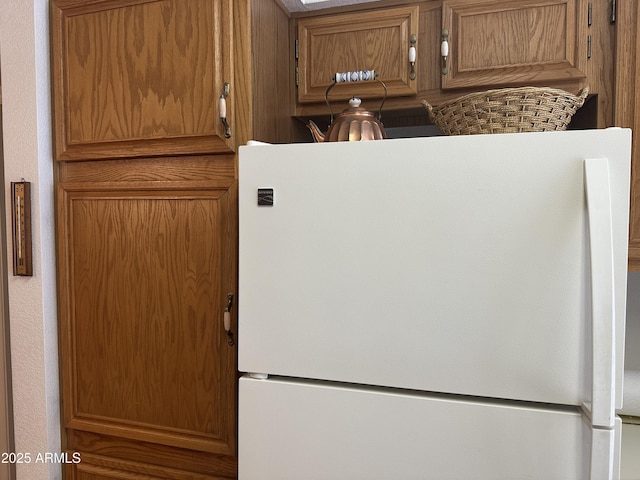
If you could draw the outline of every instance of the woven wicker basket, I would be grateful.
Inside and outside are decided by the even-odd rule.
[[[573,115],[583,104],[589,92],[587,86],[576,95],[558,89],[535,87],[521,87],[519,88],[507,88],[469,94],[443,103],[437,106],[430,105],[426,100],[422,101],[432,122],[446,135],[531,132],[565,130]]]

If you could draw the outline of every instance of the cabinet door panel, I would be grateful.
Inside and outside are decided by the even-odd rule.
[[[417,91],[417,80],[410,78],[410,65],[408,57],[411,35],[418,35],[419,6],[407,6],[356,13],[330,15],[300,19],[298,23],[299,56],[298,61],[298,101],[302,103],[323,101],[326,88],[333,80],[337,72],[368,70],[375,70],[386,84],[389,96],[415,95]],[[360,97],[383,97],[383,88],[376,82],[363,82],[356,85],[346,83],[337,85],[330,93],[331,99],[344,99],[356,95]]]
[[[223,312],[227,304],[227,293],[235,292],[235,224],[236,194],[235,179],[194,182],[147,182],[63,183],[59,185],[59,217],[62,259],[59,266],[61,289],[61,349],[64,404],[64,424],[67,431],[89,432],[112,438],[111,445],[118,445],[118,440],[142,442],[137,448],[137,458],[154,459],[153,445],[178,447],[173,455],[191,455],[190,451],[233,457],[235,453],[235,347],[230,346],[222,324]],[[68,444],[67,449],[80,448],[80,444]],[[185,470],[189,469],[188,461],[182,460]]]
[[[501,2],[490,2],[474,0],[444,0],[443,5],[443,29],[449,30],[450,54],[448,60],[448,73],[442,76],[442,89],[482,86],[501,86],[513,84],[540,83],[585,78],[577,48],[577,17],[575,0],[543,0],[536,2],[517,0]]]
[[[175,154],[229,152],[234,146],[225,136],[220,116],[218,99],[223,90],[223,82],[230,82],[230,22],[226,18],[230,10],[230,0],[176,0],[119,2],[115,8],[113,2],[85,2],[56,0],[53,11],[54,70],[56,94],[56,155],[58,160],[105,158]]]

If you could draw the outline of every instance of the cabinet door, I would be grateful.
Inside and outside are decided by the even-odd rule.
[[[449,55],[442,79],[442,89],[484,86],[501,86],[519,84],[541,84],[549,82],[585,78],[583,64],[586,60],[586,50],[582,56],[577,49],[578,39],[576,0],[510,0],[498,2],[488,2],[484,0],[443,0],[443,36],[448,33]]]
[[[389,96],[416,95],[417,89],[416,77],[412,75],[409,57],[412,35],[418,36],[418,6],[405,6],[370,11],[305,18],[298,21],[298,103],[323,102],[326,88],[331,84],[337,73],[366,70],[375,70],[379,79],[385,82]],[[330,93],[330,99],[344,99],[356,95],[360,97],[383,97],[383,88],[378,82],[362,82],[354,86],[347,83],[338,84]]]
[[[56,159],[67,160],[179,154],[228,152],[234,149],[233,137],[228,138],[222,123],[219,98],[226,82],[231,82],[230,58],[231,0],[144,0],[108,1],[54,0],[52,26],[56,129]],[[233,121],[233,94],[227,100],[226,116]]]
[[[142,473],[156,472],[158,478],[206,478],[234,478],[236,471],[236,351],[225,331],[223,318],[230,294],[236,293],[237,189],[234,178],[214,180],[165,181],[62,182],[58,188],[61,365],[64,426],[67,452],[80,452],[82,464],[68,466],[78,474],[96,469]],[[135,162],[119,161],[101,172],[84,173],[107,176],[117,172],[128,176],[161,175],[146,163],[138,170]],[[185,159],[184,171],[207,173],[193,160]],[[104,478],[125,478],[114,474]],[[230,310],[236,311],[234,298]]]
[[[637,30],[640,20],[640,2],[619,2],[616,26],[616,61],[615,84],[615,125],[621,127],[632,128],[634,133],[633,138],[632,151],[630,213],[629,226],[629,270],[640,271],[640,142],[638,136],[640,129],[640,35]]]

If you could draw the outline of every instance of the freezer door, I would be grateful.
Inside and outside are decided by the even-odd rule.
[[[614,478],[614,466],[615,432],[592,430],[578,409],[546,409],[536,405],[472,401],[466,398],[408,393],[393,393],[372,388],[355,388],[318,383],[286,380],[257,380],[244,377],[240,379],[239,480],[342,480],[389,480],[458,480],[463,479],[486,480],[601,480]]]
[[[610,428],[613,397],[619,404],[621,395],[626,289],[629,186],[630,130],[609,130],[475,136],[298,145],[241,147],[240,156],[239,370],[243,371],[469,395],[573,405],[590,404],[594,389],[603,394],[594,407]],[[593,388],[591,265],[584,169],[586,159],[603,159],[607,167],[610,198],[609,261],[597,264],[610,269],[610,308],[598,317],[610,323],[607,333],[611,343],[598,350],[608,360],[609,376]]]

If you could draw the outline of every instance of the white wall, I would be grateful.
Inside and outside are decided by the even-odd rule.
[[[640,272],[630,272],[628,276],[627,313],[626,341],[625,350],[625,368],[631,369],[640,370]]]
[[[7,231],[11,232],[10,195],[10,182],[23,179],[32,182],[33,277],[14,277],[9,275],[8,286],[10,317],[11,354],[16,452],[31,453],[31,464],[18,464],[16,470],[18,480],[61,479],[60,465],[34,462],[37,453],[60,452],[60,427],[57,354],[53,180],[49,54],[49,0],[0,0],[0,51],[4,132],[5,194],[7,205]],[[11,265],[11,242],[6,254]]]

